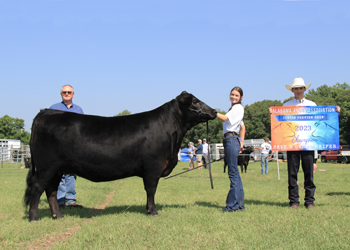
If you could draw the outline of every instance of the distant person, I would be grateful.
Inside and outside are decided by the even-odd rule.
[[[202,163],[203,147],[202,140],[200,139],[199,138],[197,147],[195,147],[195,151],[196,159],[198,167],[198,169],[202,169]]]
[[[206,138],[203,138],[203,145],[202,143],[203,151],[202,160],[204,167],[204,168],[208,168],[208,165],[210,160],[209,156],[210,152],[210,148],[208,143],[207,142]]]
[[[270,142],[269,138],[266,138],[264,143],[262,143],[260,147],[254,147],[254,149],[257,149],[262,150],[261,153],[261,174],[268,174],[268,159],[271,159],[272,155],[272,154],[269,156],[270,151],[272,147],[271,146],[269,142]]]
[[[76,204],[76,190],[75,192],[76,174],[64,174],[59,184],[57,194],[57,198],[60,210],[61,209],[66,207],[81,208],[84,206]],[[64,85],[61,89],[62,102],[54,104],[49,108],[52,109],[76,113],[80,114],[84,114],[82,108],[76,104],[73,104],[74,90],[71,85]]]
[[[243,95],[243,90],[239,87],[234,87],[230,92],[230,98],[231,106],[228,112],[224,115],[218,112],[217,114],[217,118],[223,121],[223,128],[225,160],[228,166],[228,173],[230,181],[230,189],[227,196],[226,203],[226,207],[221,210],[224,212],[233,212],[241,210],[241,211],[245,210],[244,201],[244,192],[241,178],[239,173],[238,166],[238,155],[241,149],[241,144],[237,134],[240,132],[241,123],[243,119],[244,113],[244,108],[241,102]],[[244,143],[244,135],[242,140]]]
[[[194,153],[195,149],[194,144],[193,142],[189,142],[188,146],[189,146],[187,153],[188,153],[189,159],[189,170],[193,169],[194,167]]]

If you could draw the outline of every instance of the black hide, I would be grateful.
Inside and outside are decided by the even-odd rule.
[[[169,175],[178,162],[178,154],[181,142],[187,130],[200,123],[216,118],[216,111],[205,104],[192,95],[184,91],[173,100],[151,111],[127,116],[109,117],[86,115],[47,109],[40,111],[33,121],[30,145],[32,165],[27,175],[27,187],[24,199],[26,206],[30,205],[29,216],[30,221],[38,220],[38,203],[41,195],[45,190],[53,217],[63,217],[58,207],[56,195],[59,182],[64,173],[73,173],[95,182],[109,181],[134,176],[142,177],[147,195],[147,210],[149,214],[157,215],[154,198],[159,178]]]

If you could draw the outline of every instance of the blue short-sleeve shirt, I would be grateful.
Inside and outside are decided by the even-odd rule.
[[[198,144],[196,148],[197,148],[196,154],[203,154],[203,145],[202,144]]]
[[[84,113],[81,107],[76,104],[72,103],[71,107],[69,108],[68,109],[67,104],[62,101],[62,102],[54,104],[50,107],[50,109],[54,109],[56,110],[72,112],[80,114],[84,114]]]

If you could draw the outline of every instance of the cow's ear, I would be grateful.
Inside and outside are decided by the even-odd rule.
[[[192,98],[193,96],[187,92],[185,91],[183,91],[180,95],[176,97],[177,101],[179,102],[179,104],[186,106],[190,106],[192,103]]]

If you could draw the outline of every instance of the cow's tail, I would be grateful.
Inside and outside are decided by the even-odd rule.
[[[26,208],[28,207],[31,201],[31,199],[33,191],[33,180],[35,173],[35,164],[33,158],[32,159],[32,163],[29,169],[27,176],[26,183],[27,181],[27,186],[24,197],[24,204]]]
[[[31,157],[31,162],[29,170],[27,176],[26,180],[27,186],[24,197],[24,203],[26,210],[29,205],[30,204],[33,192],[34,181],[33,181],[35,174],[35,160],[33,156],[34,147],[33,143],[34,139],[34,134],[36,126],[35,119],[36,121],[36,117],[33,122],[32,129],[31,137],[30,141]],[[37,115],[38,116],[40,113]]]

